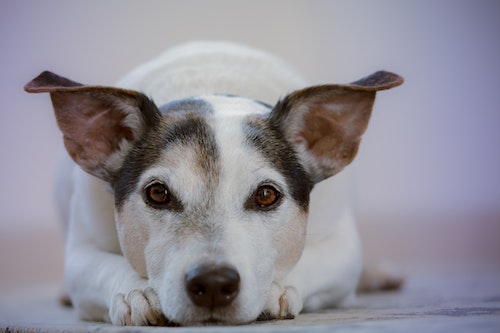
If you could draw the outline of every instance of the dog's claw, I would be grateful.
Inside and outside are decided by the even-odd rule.
[[[149,287],[144,290],[137,289],[130,291],[127,295],[120,293],[115,296],[110,311],[110,317],[111,321],[114,325],[137,326],[164,326],[168,324],[168,319],[163,315],[158,297],[156,293],[152,288]]]
[[[295,315],[292,310],[291,312],[290,306],[288,302],[288,298],[286,294],[286,289],[285,292],[280,298],[279,301],[280,310],[279,315],[277,319],[295,319]]]
[[[294,319],[302,309],[303,304],[300,296],[296,288],[291,286],[284,287],[284,288],[275,283],[273,283],[266,307],[262,314],[257,318],[260,320],[283,319]]]

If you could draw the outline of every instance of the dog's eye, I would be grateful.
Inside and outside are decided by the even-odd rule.
[[[279,196],[278,192],[272,187],[268,185],[266,185],[258,188],[255,195],[255,203],[260,206],[266,207],[271,205],[275,203]]]
[[[181,211],[183,207],[181,203],[176,199],[165,185],[159,182],[154,182],[145,187],[144,192],[144,201],[150,206],[157,209],[167,209],[177,211]]]
[[[261,184],[254,193],[253,198],[247,202],[247,208],[251,208],[259,210],[269,210],[274,208],[278,205],[281,200],[281,194],[278,189],[276,189],[273,185],[267,184]]]
[[[149,203],[156,205],[160,205],[162,206],[167,205],[170,201],[170,194],[167,188],[163,184],[159,183],[154,183],[152,184],[151,184],[145,188],[145,195],[148,202]]]

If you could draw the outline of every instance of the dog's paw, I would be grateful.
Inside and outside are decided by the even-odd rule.
[[[400,289],[404,283],[405,277],[396,267],[386,262],[380,262],[376,263],[367,264],[363,267],[363,271],[357,289],[358,292],[365,292],[384,291]]]
[[[302,310],[303,304],[302,298],[296,288],[292,286],[281,287],[279,284],[273,283],[265,308],[257,320],[287,319],[294,319],[299,313]]]
[[[168,320],[163,314],[161,308],[159,299],[156,293],[152,288],[149,287],[144,290],[136,289],[131,291],[126,295],[122,293],[115,295],[109,312],[110,320],[114,325],[137,326],[163,326],[168,324]]]

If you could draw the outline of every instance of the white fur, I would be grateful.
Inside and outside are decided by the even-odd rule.
[[[263,310],[275,317],[283,318],[297,315],[302,308],[313,309],[341,303],[353,295],[361,270],[361,248],[347,193],[351,185],[347,171],[336,176],[334,196],[327,199],[333,206],[330,219],[318,218],[314,215],[314,197],[307,231],[285,234],[279,221],[290,221],[298,227],[306,218],[289,198],[267,219],[243,212],[233,199],[248,195],[262,180],[273,179],[287,192],[284,178],[256,153],[242,148],[242,135],[236,125],[249,108],[248,100],[234,99],[234,108],[244,112],[230,116],[219,114],[218,97],[210,97],[215,111],[214,123],[223,167],[214,205],[206,212],[210,222],[207,230],[223,231],[219,240],[198,232],[199,226],[193,227],[194,235],[187,237],[175,230],[176,221],[170,212],[148,213],[141,198],[135,193],[124,203],[123,213],[115,217],[112,195],[105,183],[71,165],[61,177],[71,172],[72,182],[64,193],[71,197],[67,243],[66,276],[69,292],[80,315],[85,319],[110,321],[116,324],[137,324],[154,323],[161,311],[170,319],[183,324],[191,324],[212,318],[231,323],[243,323],[255,319]],[[195,43],[182,46],[137,69],[119,82],[118,86],[145,92],[159,105],[170,100],[208,93],[221,92],[245,96],[273,104],[285,94],[306,85],[287,65],[266,54],[245,47],[222,43]],[[242,277],[241,293],[228,310],[210,314],[191,305],[181,281],[186,268],[202,260],[227,262],[235,266]],[[137,186],[142,186],[151,178],[163,180],[190,206],[203,201],[205,195],[212,195],[190,167],[190,150],[169,151],[168,162],[161,161],[143,174]],[[300,261],[293,268],[287,264],[276,267],[279,254],[274,247],[301,247],[301,241],[306,243]],[[124,255],[141,257],[136,248],[130,248],[135,239],[142,242],[141,233],[151,235],[142,246],[144,258],[132,258],[134,269]],[[233,65],[228,71],[226,61],[229,56]],[[128,236],[128,245],[122,244]],[[151,293],[150,285],[157,294]]]
[[[305,82],[292,68],[275,57],[261,51],[241,45],[223,42],[196,42],[179,46],[169,50],[154,60],[136,68],[120,81],[116,86],[145,92],[152,97],[157,104],[161,105],[172,100],[211,93],[219,93],[232,94],[262,101],[271,105],[285,94],[299,88],[305,87]]]

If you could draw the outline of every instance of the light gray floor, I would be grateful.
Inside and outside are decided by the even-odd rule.
[[[220,327],[172,327],[164,328],[114,327],[107,324],[82,322],[77,319],[73,310],[59,306],[55,298],[47,296],[36,296],[31,299],[5,299],[0,302],[0,331],[7,332],[150,332],[271,332],[496,332],[500,332],[500,270],[493,271],[440,275],[427,274],[422,276],[414,275],[410,277],[402,291],[360,295],[352,307],[345,309],[334,309],[316,313],[302,314],[295,320],[263,322],[242,326]]]

